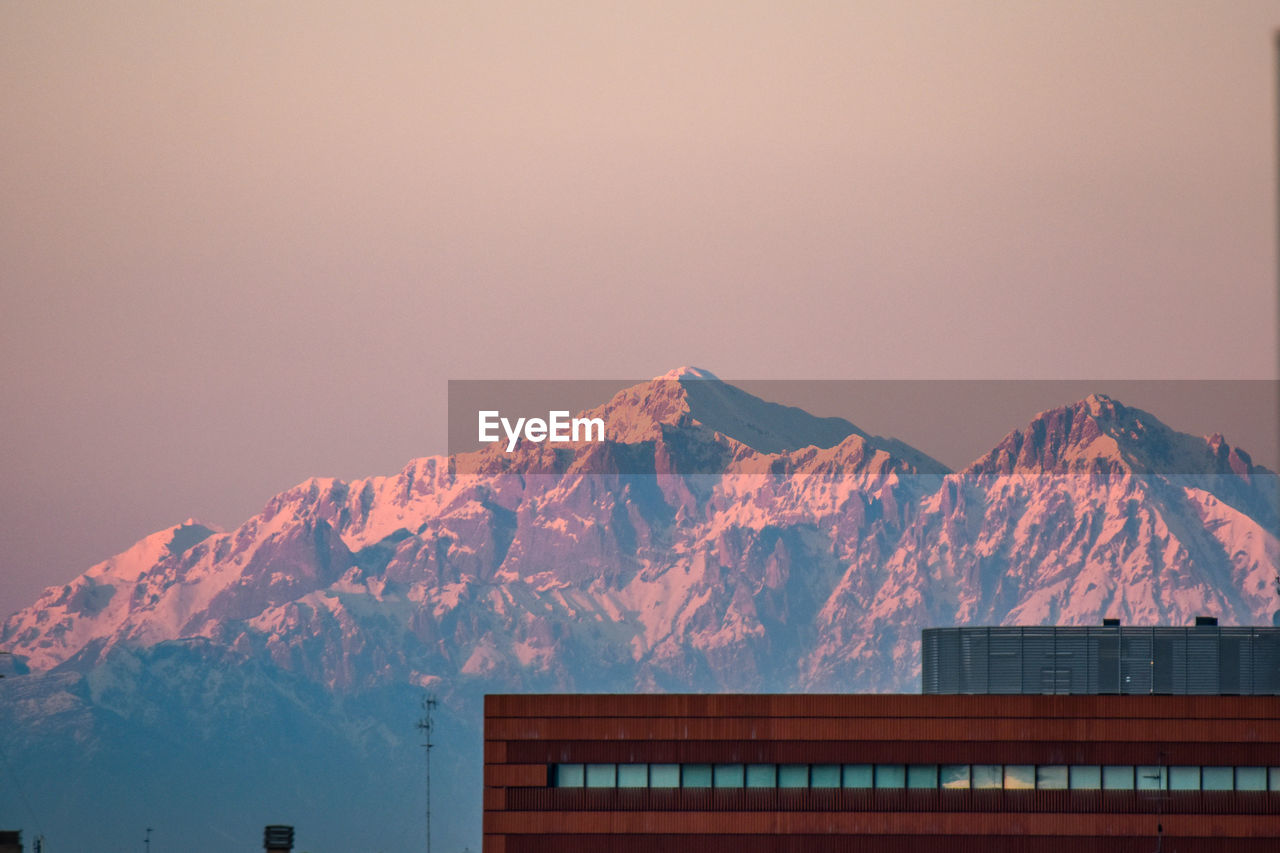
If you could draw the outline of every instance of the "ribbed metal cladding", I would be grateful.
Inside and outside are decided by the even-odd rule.
[[[922,638],[922,692],[929,694],[1065,694],[1280,695],[1280,628],[1201,625],[1191,627],[1067,626],[1026,627],[1014,626],[925,629]]]
[[[521,787],[505,789],[504,808],[508,811],[614,812],[619,811],[689,812],[769,811],[774,812],[811,811],[1001,812],[1005,813],[1232,814],[1280,815],[1280,799],[1268,792],[1144,791],[992,790],[778,789],[608,789]]]
[[[490,853],[578,850],[617,853],[694,850],[700,853],[1027,853],[1079,853],[1086,850],[1197,853],[1272,853],[1280,836],[1280,790],[1013,789],[881,788],[552,787],[550,769],[559,763],[862,764],[1133,765],[1269,768],[1280,768],[1280,705],[1272,696],[960,695],[627,695],[501,695],[485,697],[484,851]],[[1090,633],[1057,634],[1033,632],[1036,666],[1017,668],[1018,684],[1032,677],[1057,689],[1088,680]],[[1115,628],[1093,639],[1114,641],[1113,682],[1118,688],[1122,659],[1186,640],[1186,633],[1141,635],[1131,644]],[[1241,655],[1276,656],[1277,647],[1239,635]],[[1156,670],[1148,659],[1152,679],[1176,677],[1175,669]],[[968,648],[983,648],[991,633],[984,630]],[[1002,643],[1018,632],[1007,628],[995,631]]]
[[[607,851],[611,853],[652,853],[656,850],[708,853],[897,853],[1067,853],[1104,850],[1108,853],[1149,853],[1154,849],[1174,850],[1184,853],[1219,853],[1225,849],[1237,853],[1274,853],[1274,839],[1254,838],[1217,839],[1176,837],[1176,842],[1159,847],[1155,826],[1145,827],[1142,835],[1051,835],[1015,834],[996,836],[984,833],[962,834],[879,835],[834,833],[781,835],[711,834],[675,834],[632,835],[584,833],[570,834],[515,836],[503,840],[502,853],[561,853],[565,851]],[[486,837],[486,853],[490,851],[492,842]],[[992,815],[993,823],[1004,818]]]

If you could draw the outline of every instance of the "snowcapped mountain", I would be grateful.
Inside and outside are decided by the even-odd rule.
[[[407,796],[397,785],[414,785],[412,696],[424,686],[441,695],[459,733],[475,738],[480,694],[490,690],[914,690],[920,629],[929,625],[1003,623],[1094,623],[1106,614],[1133,623],[1187,624],[1197,614],[1215,614],[1228,624],[1270,623],[1279,554],[1275,476],[1218,436],[1202,439],[1176,432],[1149,414],[1099,395],[1041,414],[961,472],[953,472],[902,442],[870,436],[849,422],[763,401],[702,371],[688,368],[624,390],[590,413],[610,423],[610,442],[553,449],[541,444],[414,460],[396,475],[351,482],[313,478],[281,494],[237,529],[222,532],[190,520],[147,538],[4,621],[0,641],[30,674],[0,682],[6,749],[35,755],[54,737],[79,739],[86,751],[62,756],[79,779],[109,778],[120,771],[120,742],[151,744],[147,731],[184,746],[169,752],[146,746],[158,766],[208,750],[250,756],[284,739],[274,774],[308,767],[310,779],[273,796],[326,815],[342,839],[342,809]],[[442,836],[474,845],[478,832],[478,742],[448,742],[443,759],[463,781]],[[352,765],[369,779],[358,797],[340,783]],[[323,754],[291,732],[307,732],[334,747]],[[70,808],[84,803],[50,788]]]
[[[880,566],[851,566],[825,605],[819,622],[824,640],[809,658],[815,683],[833,687],[841,678],[870,677],[881,689],[896,689],[917,672],[919,628],[956,624],[1098,624],[1104,616],[1118,617],[1126,624],[1190,625],[1196,615],[1217,615],[1226,624],[1270,624],[1276,600],[1273,584],[1278,565],[1275,474],[1253,465],[1247,453],[1227,446],[1220,435],[1202,439],[1173,431],[1150,414],[1097,394],[1077,403],[1041,413],[1026,427],[1009,433],[998,446],[962,471],[946,476],[940,488],[925,498],[894,550]],[[876,671],[863,660],[893,660],[893,668]]]

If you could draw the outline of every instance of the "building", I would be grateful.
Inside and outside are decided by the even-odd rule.
[[[754,851],[913,851],[994,851],[1160,853],[1258,853],[1280,849],[1280,698],[1263,695],[1144,695],[945,695],[497,695],[485,697],[485,853],[678,851],[750,853]],[[1073,665],[1070,677],[1049,679],[1053,691],[1077,682]]]

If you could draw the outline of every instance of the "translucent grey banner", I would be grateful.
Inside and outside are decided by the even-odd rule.
[[[782,473],[821,468],[817,455],[848,461],[850,453],[882,453],[902,464],[901,475],[936,475],[950,472],[1050,474],[1101,472],[1113,462],[1137,474],[1250,476],[1274,473],[1280,461],[1280,383],[1261,380],[720,380],[699,370],[652,380],[452,380],[448,390],[449,451],[458,472],[661,474]]]

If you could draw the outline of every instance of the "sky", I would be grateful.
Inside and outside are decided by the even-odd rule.
[[[1277,2],[742,2],[195,3],[165,2],[7,3],[0,7],[0,407],[1,617],[153,531],[191,516],[231,528],[280,491],[314,474],[349,478],[396,471],[410,458],[444,451],[448,379],[650,377],[692,363],[728,379],[1277,379]]]

